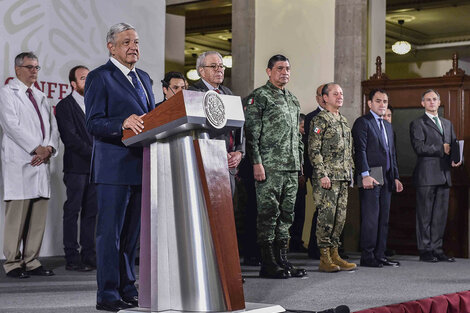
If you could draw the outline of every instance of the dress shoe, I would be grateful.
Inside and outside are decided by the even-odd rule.
[[[66,263],[65,269],[69,271],[85,272],[92,271],[93,269],[92,267],[82,263],[77,264],[75,263],[68,263],[67,265]]]
[[[33,276],[51,276],[55,275],[53,271],[51,270],[44,269],[42,266],[39,266],[39,267],[32,270],[26,271],[27,274]]]
[[[5,274],[9,277],[14,278],[24,279],[22,278],[29,278],[29,275],[21,268],[16,268]]]
[[[96,309],[98,310],[114,312],[119,312],[117,311],[128,309],[134,307],[130,305],[121,300],[115,300],[117,301],[109,302],[105,302],[97,303],[96,305]]]
[[[382,263],[383,266],[387,266],[398,267],[400,266],[400,262],[389,259],[385,257],[381,259],[380,258],[379,262]]]
[[[90,258],[83,258],[81,263],[84,265],[85,265],[91,268],[92,269],[96,269],[96,257],[92,257]]]
[[[360,266],[363,267],[367,267],[382,268],[383,266],[383,264],[379,261],[375,259],[366,260],[361,258],[360,262]]]
[[[419,260],[420,258],[420,261],[433,263],[438,262],[438,259],[430,252],[425,252],[421,254]]]
[[[455,262],[455,258],[451,257],[448,256],[443,253],[439,253],[441,254],[434,254],[434,257],[437,258],[438,261],[445,262]]]
[[[129,305],[131,305],[133,307],[138,307],[138,296],[132,296],[130,297],[122,297],[122,301],[123,301]]]

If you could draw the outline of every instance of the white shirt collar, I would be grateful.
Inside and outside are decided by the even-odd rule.
[[[72,95],[72,96],[79,105],[81,109],[85,112],[85,109],[84,96],[80,95],[77,91],[73,90]]]
[[[34,88],[35,90],[34,84],[30,87],[26,86],[22,81],[17,78],[14,78],[14,80],[16,83],[18,87],[21,92],[26,93],[27,89],[30,88],[33,90],[33,95],[34,93]]]
[[[134,71],[135,73],[135,65],[132,70],[131,70],[124,65],[119,62],[118,60],[112,57],[110,57],[111,62],[127,77],[130,71]]]
[[[433,117],[438,117],[439,122],[440,120],[438,114],[437,115],[433,115],[425,111],[425,113],[429,118],[434,121],[433,119],[435,118]]]

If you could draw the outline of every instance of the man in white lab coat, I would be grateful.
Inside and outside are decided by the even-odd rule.
[[[31,275],[46,276],[55,275],[52,271],[44,268],[38,259],[45,228],[48,203],[51,193],[49,159],[57,155],[58,143],[59,138],[56,121],[51,106],[47,103],[46,95],[34,86],[40,69],[37,57],[31,52],[25,52],[18,55],[15,59],[15,72],[17,77],[0,89],[0,126],[3,132],[1,155],[5,209],[4,245],[3,250],[6,260],[3,266],[8,277],[19,278],[27,278]],[[18,249],[23,242],[23,250]]]

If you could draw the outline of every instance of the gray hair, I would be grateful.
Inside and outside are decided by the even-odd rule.
[[[15,66],[20,67],[18,66],[22,66],[24,62],[24,58],[28,58],[38,60],[38,58],[34,53],[30,51],[31,52],[23,52],[16,56],[15,59]]]
[[[440,100],[440,96],[438,92],[436,90],[432,89],[429,89],[427,90],[423,93],[421,99],[422,97],[422,101],[424,101],[425,95],[431,92],[433,92],[437,95],[438,99],[439,100]]]
[[[210,55],[217,55],[221,60],[223,59],[221,54],[219,52],[215,51],[208,51],[199,55],[196,62],[196,68],[199,74],[199,69],[205,66],[205,58]]]
[[[106,37],[107,43],[110,43],[115,44],[115,35],[122,32],[129,30],[134,30],[135,32],[135,28],[131,25],[126,23],[119,23],[114,25],[113,25],[108,32]]]

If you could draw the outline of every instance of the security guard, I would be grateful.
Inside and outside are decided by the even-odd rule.
[[[270,58],[266,71],[270,80],[263,86],[256,89],[247,97],[246,112],[246,127],[247,149],[252,161],[255,181],[258,212],[257,223],[257,240],[261,250],[262,262],[260,272],[260,277],[276,278],[286,278],[290,276],[301,277],[306,275],[306,270],[294,267],[287,259],[289,229],[293,221],[293,214],[298,184],[298,176],[301,166],[303,151],[303,146],[298,126],[299,122],[300,105],[296,97],[285,88],[290,78],[290,66],[289,61],[284,55],[276,55]]]
[[[317,205],[318,215],[317,230],[316,234],[321,256],[320,257],[319,271],[334,272],[341,270],[353,270],[357,264],[345,262],[338,254],[338,248],[340,244],[340,236],[345,223],[348,192],[348,186],[352,178],[353,167],[352,150],[352,136],[346,118],[339,113],[339,109],[343,104],[343,91],[337,83],[328,83],[322,89],[322,95],[326,109],[322,111],[311,121],[308,139],[308,151],[313,169],[312,177],[314,201]]]

